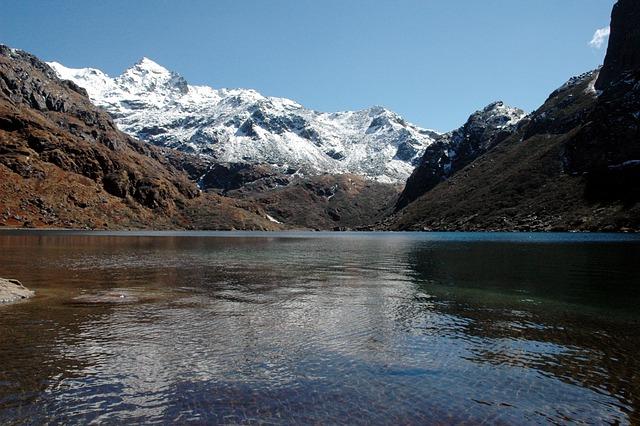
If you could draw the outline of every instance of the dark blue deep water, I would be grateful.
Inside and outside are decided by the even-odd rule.
[[[0,424],[172,423],[281,424],[336,423],[359,424],[437,424],[640,423],[640,237],[602,234],[348,233],[121,233],[5,231],[0,233],[0,276],[18,279],[38,293],[31,301],[0,307]]]

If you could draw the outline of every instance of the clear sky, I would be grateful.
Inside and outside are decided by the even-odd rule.
[[[607,43],[599,49],[588,45],[596,30],[608,26],[613,0],[187,0],[75,0],[6,0],[0,15],[0,43],[26,50],[48,61],[54,60],[70,67],[96,67],[115,77],[144,55],[184,76],[192,84],[256,89],[266,95],[290,98],[310,108],[325,111],[360,109],[373,105],[384,105],[419,125],[444,131],[460,126],[473,111],[499,99],[529,111],[538,107],[550,92],[572,76],[597,67],[603,60]]]

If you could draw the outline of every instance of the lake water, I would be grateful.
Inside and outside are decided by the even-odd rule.
[[[186,423],[262,423],[273,424],[330,423],[368,424],[489,423],[523,424],[553,422],[640,423],[640,238],[627,235],[418,233],[121,233],[5,231],[0,233],[0,277],[17,278],[38,293],[31,301],[0,307],[0,423]]]

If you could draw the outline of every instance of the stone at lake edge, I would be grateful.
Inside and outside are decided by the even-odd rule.
[[[28,298],[32,297],[35,293],[25,287],[17,280],[0,278],[0,304],[14,302],[19,300]]]

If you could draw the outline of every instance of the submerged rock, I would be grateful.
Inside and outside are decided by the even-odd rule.
[[[25,287],[17,280],[0,278],[0,303],[8,303],[32,297],[35,293]]]
[[[74,297],[70,303],[74,305],[100,305],[123,304],[150,303],[161,299],[164,293],[151,289],[117,289],[89,291]]]

